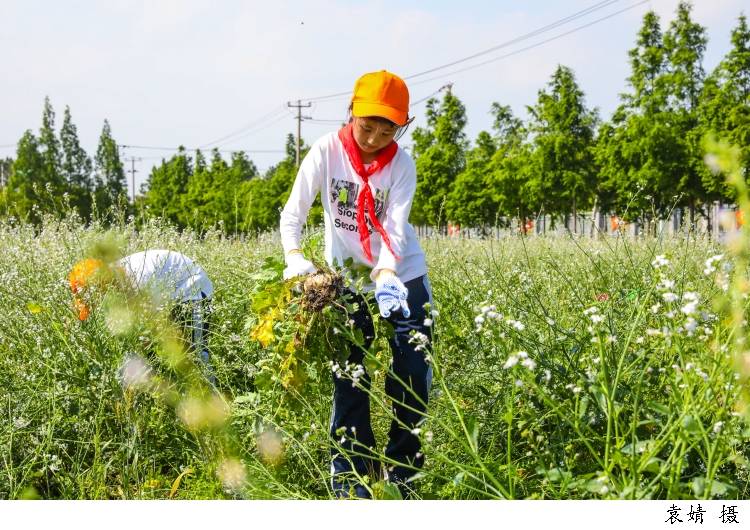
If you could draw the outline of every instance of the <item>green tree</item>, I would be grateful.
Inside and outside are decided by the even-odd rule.
[[[448,219],[461,225],[475,227],[481,226],[491,223],[490,218],[494,212],[492,191],[488,186],[490,175],[489,167],[493,156],[497,148],[494,140],[488,132],[482,130],[476,139],[475,146],[466,153],[466,168],[457,175],[454,185],[446,197],[445,210]]]
[[[677,15],[664,36],[664,45],[667,61],[667,70],[664,86],[668,96],[668,114],[664,118],[675,130],[674,134],[681,140],[678,155],[680,169],[676,188],[681,198],[679,204],[689,207],[691,225],[694,221],[696,209],[708,199],[706,190],[702,184],[703,169],[704,165],[701,146],[702,134],[699,125],[698,103],[705,76],[702,63],[707,41],[705,28],[693,21],[691,17],[692,5],[682,0],[677,7]]]
[[[62,161],[60,144],[55,131],[55,113],[50,102],[49,97],[45,97],[41,128],[39,133],[38,148],[42,156],[43,163],[42,167],[44,186],[55,196],[60,196],[66,189],[66,184],[62,175],[61,167]]]
[[[467,121],[465,106],[449,89],[438,106],[438,100],[433,98],[427,101],[427,126],[416,128],[412,136],[414,142],[413,147],[418,179],[411,215],[411,221],[416,224],[426,224],[437,226],[445,221],[446,216],[442,209],[448,194],[452,191],[456,177],[466,168],[466,151],[469,145],[464,131]]]
[[[497,148],[490,165],[490,178],[488,187],[493,193],[492,202],[497,211],[489,221],[496,222],[494,217],[517,218],[524,221],[540,210],[541,203],[538,189],[539,179],[535,179],[532,161],[533,147],[528,140],[529,130],[520,119],[513,116],[510,108],[493,102],[494,126]]]
[[[594,157],[595,128],[598,120],[596,111],[586,108],[583,90],[579,88],[571,68],[558,66],[545,90],[540,90],[536,105],[528,108],[531,116],[529,128],[533,138],[533,150],[532,163],[537,197],[541,198],[545,212],[554,215],[576,215],[578,209],[590,206],[593,200],[597,174]]]
[[[493,103],[491,109],[493,117],[493,134],[482,131],[478,136],[474,148],[467,153],[466,169],[456,177],[455,184],[446,201],[446,210],[448,218],[463,225],[474,226],[493,226],[499,222],[499,215],[514,216],[518,213],[520,197],[511,190],[511,175],[501,172],[507,157],[516,155],[516,149],[524,138],[523,122],[514,116],[510,107]],[[518,172],[513,172],[512,177],[516,177]],[[514,196],[509,202],[510,195]]]
[[[179,227],[185,227],[190,223],[191,213],[185,207],[187,203],[186,198],[189,182],[193,173],[192,160],[186,152],[184,147],[180,146],[178,153],[174,155],[167,161],[163,160],[161,165],[154,167],[147,182],[147,190],[146,203],[150,215],[157,216],[165,219]]]
[[[598,200],[603,210],[619,214],[627,219],[642,219],[651,215],[664,216],[669,212],[676,198],[676,185],[682,174],[683,142],[668,106],[667,75],[667,58],[658,16],[653,12],[647,12],[637,37],[636,47],[629,52],[631,72],[627,80],[631,91],[621,95],[622,103],[612,116],[611,122],[602,124],[599,131],[595,157],[600,170],[600,180],[597,187]]]
[[[8,213],[22,219],[27,219],[31,222],[37,224],[41,222],[41,214],[50,201],[49,195],[45,189],[44,166],[45,162],[44,157],[39,147],[39,142],[31,130],[27,130],[18,143],[15,159],[12,166],[6,190],[7,207]]]
[[[295,159],[296,142],[294,136],[289,134],[286,139],[285,151],[286,155],[282,161],[268,169],[263,178],[255,178],[249,181],[246,205],[246,226],[248,230],[257,231],[278,228],[280,217],[280,212],[287,200],[297,174]],[[318,223],[321,216],[321,207],[317,199],[308,215],[308,223],[313,224]],[[303,145],[301,149],[301,159],[307,154],[310,148]]]
[[[631,72],[627,81],[633,92],[620,95],[627,109],[641,109],[645,112],[652,114],[661,111],[666,105],[666,93],[663,88],[666,61],[663,40],[663,36],[658,15],[652,11],[648,11],[644,16],[642,25],[638,33],[636,47],[628,52],[631,68]]]
[[[83,219],[88,220],[91,214],[91,194],[93,190],[93,185],[91,176],[92,164],[90,159],[80,144],[77,133],[77,129],[72,120],[69,107],[66,105],[62,127],[60,131],[60,143],[62,151],[62,161],[61,170],[62,176],[67,184],[72,204]]]
[[[737,26],[731,33],[731,49],[706,80],[701,94],[699,108],[700,136],[712,131],[719,134],[741,149],[743,167],[750,167],[750,29],[744,14],[739,17]],[[724,176],[705,170],[702,173],[702,182],[712,200],[734,201],[734,191],[726,182]]]
[[[118,145],[113,138],[109,122],[105,118],[95,157],[95,176],[94,180],[96,209],[99,214],[106,216],[110,214],[113,207],[120,207],[127,204],[127,184],[123,164],[120,157]]]
[[[250,182],[258,177],[258,170],[252,161],[247,158],[244,152],[234,152],[232,156],[231,163],[227,170],[220,173],[220,178],[216,180],[218,190],[217,203],[225,229],[229,233],[234,233],[245,230],[248,226],[248,207],[250,199]],[[286,195],[288,196],[288,189]]]
[[[205,158],[200,150],[196,151],[195,165],[193,173],[188,182],[184,201],[185,215],[189,226],[199,230],[216,224],[218,220],[216,208],[214,207],[215,197],[217,192],[214,180],[217,174],[226,170],[226,165],[217,149],[213,149],[211,166],[206,165]]]

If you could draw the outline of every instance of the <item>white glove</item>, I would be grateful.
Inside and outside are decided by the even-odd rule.
[[[300,253],[294,253],[287,255],[286,260],[287,267],[283,270],[283,279],[288,279],[299,276],[317,272],[316,267]]]
[[[410,315],[410,310],[407,302],[408,290],[397,276],[388,276],[384,277],[380,276],[376,281],[375,297],[378,304],[380,313],[383,318],[388,318],[392,311],[401,310],[404,317],[408,318]]]

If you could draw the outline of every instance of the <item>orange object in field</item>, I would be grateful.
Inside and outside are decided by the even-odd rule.
[[[448,235],[452,237],[460,235],[460,225],[456,224],[448,223],[447,231]]]
[[[74,308],[78,314],[79,321],[84,321],[88,319],[90,312],[89,308],[80,295],[92,282],[99,273],[104,270],[105,265],[102,260],[91,258],[86,258],[76,263],[69,274],[68,277],[70,288],[74,296]]]
[[[618,230],[620,226],[620,220],[618,216],[614,215],[610,216],[610,228],[612,232],[614,232]]]
[[[92,279],[105,265],[102,260],[91,258],[86,258],[76,263],[69,274],[68,279],[71,290],[75,295],[89,285]]]
[[[744,222],[744,217],[741,209],[737,209],[735,212],[735,217],[736,223],[738,228],[743,226]]]

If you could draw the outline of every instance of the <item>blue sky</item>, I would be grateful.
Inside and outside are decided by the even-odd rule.
[[[286,134],[297,129],[290,109],[283,110],[288,100],[348,91],[361,73],[384,68],[406,76],[456,60],[519,36],[598,3],[594,0],[540,1],[387,1],[349,2],[341,0],[285,2],[162,0],[128,0],[51,2],[0,0],[0,71],[4,72],[0,84],[0,146],[16,143],[25,129],[39,129],[44,96],[49,94],[60,124],[65,105],[69,105],[84,147],[93,154],[104,118],[109,120],[116,140],[122,144],[165,147],[205,145],[249,125],[256,124],[235,140],[216,143],[221,149],[282,150]],[[413,102],[450,83],[467,108],[469,138],[492,124],[488,112],[492,101],[508,104],[522,117],[559,63],[572,67],[591,107],[598,107],[604,119],[614,110],[628,74],[627,51],[632,47],[644,12],[651,8],[661,16],[664,29],[673,16],[678,0],[653,0],[613,18],[520,54],[462,73],[422,82],[437,75],[538,42],[639,2],[621,0],[582,19],[471,62],[409,82]],[[695,0],[693,17],[708,29],[709,42],[704,66],[710,71],[729,48],[729,34],[746,2],[741,0]],[[319,120],[335,120],[344,117],[347,97],[317,103],[306,113]],[[171,152],[130,148],[122,154],[143,158],[137,164],[137,185],[146,177],[152,165]],[[304,122],[303,137],[308,143],[336,126],[327,122]],[[262,170],[281,159],[281,152],[249,154]],[[423,121],[424,106],[415,107],[416,125]],[[0,147],[0,156],[13,155],[13,147]]]

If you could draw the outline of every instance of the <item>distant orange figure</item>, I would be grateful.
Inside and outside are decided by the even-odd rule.
[[[744,217],[741,209],[737,209],[735,212],[735,217],[736,223],[738,228],[742,227],[744,223]]]
[[[610,231],[613,232],[619,231],[624,232],[628,226],[628,223],[615,214],[610,217]]]
[[[458,224],[448,223],[447,231],[448,235],[452,237],[456,237],[460,235],[460,225]]]
[[[614,215],[610,216],[610,226],[611,232],[614,232],[618,230],[620,226],[620,220],[618,216]]]

